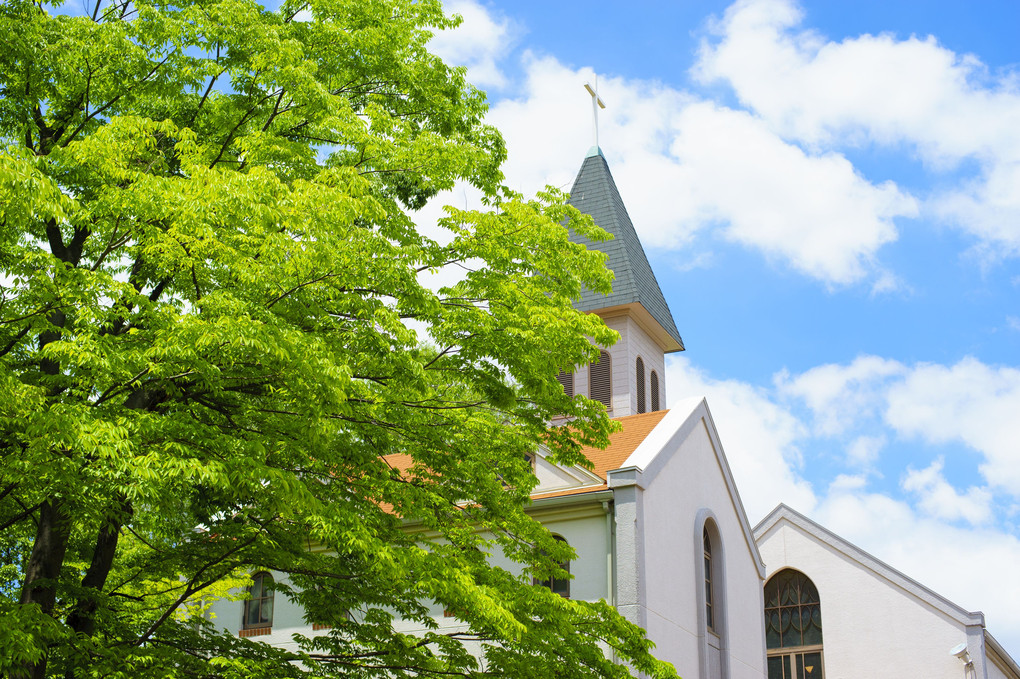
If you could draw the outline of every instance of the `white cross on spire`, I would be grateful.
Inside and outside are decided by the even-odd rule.
[[[595,80],[595,87],[593,88],[591,84],[586,82],[584,86],[592,98],[594,135],[594,147],[593,152],[600,153],[598,134],[598,108],[605,109],[605,104],[598,93],[597,84],[597,74]]]

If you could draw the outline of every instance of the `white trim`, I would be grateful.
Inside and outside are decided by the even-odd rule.
[[[726,548],[722,541],[718,520],[710,508],[702,508],[697,513],[694,524],[695,581],[697,608],[697,620],[699,643],[699,673],[701,677],[709,677],[709,655],[713,646],[711,636],[718,640],[717,648],[720,656],[720,671],[722,679],[730,679],[728,600],[726,564]],[[704,548],[703,534],[707,529],[712,545],[712,571],[714,629],[708,629],[705,597]],[[709,521],[713,526],[708,528]]]
[[[747,548],[752,555],[760,579],[764,582],[766,570],[728,463],[705,397],[684,399],[673,406],[631,454],[619,469],[607,472],[607,484],[611,489],[634,484],[642,488],[647,487],[664,467],[669,457],[698,426],[704,426],[709,438],[742,530]]]

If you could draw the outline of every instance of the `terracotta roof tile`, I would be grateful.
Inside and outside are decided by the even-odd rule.
[[[608,472],[620,468],[639,445],[667,414],[668,410],[662,410],[613,419],[621,423],[622,429],[610,436],[609,445],[604,449],[588,447],[583,448],[583,452],[593,464],[592,471],[602,479],[602,484],[598,486],[588,486],[547,493],[532,494],[532,499],[543,499],[599,491],[607,489],[606,478]]]
[[[603,481],[600,485],[592,485],[545,493],[532,494],[532,499],[541,499],[607,490],[606,476],[608,472],[620,468],[639,445],[644,440],[666,415],[669,410],[661,410],[652,412],[617,418],[613,418],[622,424],[622,429],[609,436],[609,445],[604,449],[586,447],[581,450],[593,465],[592,471]],[[386,456],[387,463],[402,472],[411,467],[412,459],[408,454]]]

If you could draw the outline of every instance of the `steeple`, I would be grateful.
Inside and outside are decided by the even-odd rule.
[[[577,309],[603,315],[629,308],[665,353],[685,350],[683,342],[606,162],[599,150],[585,158],[570,193],[570,204],[582,212],[591,215],[596,223],[614,237],[611,241],[593,242],[575,233],[571,232],[571,240],[589,248],[604,252],[609,256],[608,265],[615,275],[612,292],[608,295],[600,295],[585,289],[580,300],[575,303]]]
[[[608,254],[608,266],[616,275],[610,295],[597,294],[585,288],[574,306],[580,310],[599,315],[607,325],[620,333],[620,339],[614,346],[603,348],[599,362],[580,367],[572,374],[563,373],[560,377],[568,394],[581,393],[604,404],[611,416],[618,417],[663,409],[665,405],[665,354],[684,350],[683,342],[601,151],[596,145],[584,160],[570,194],[570,204],[593,217],[595,223],[614,236],[610,241],[592,242],[574,232],[570,234],[571,241]]]

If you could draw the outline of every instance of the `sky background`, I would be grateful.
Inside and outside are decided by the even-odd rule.
[[[448,0],[447,8],[464,16],[462,27],[434,39],[433,48],[450,62],[467,66],[470,80],[489,94],[490,120],[508,141],[507,184],[529,195],[549,184],[568,190],[592,142],[591,101],[582,85],[596,79],[607,108],[600,113],[600,144],[688,349],[667,358],[667,402],[706,395],[752,526],[782,501],[968,610],[984,610],[990,632],[1020,659],[1020,130],[1020,2],[858,1],[852,3],[776,0],[661,2],[560,2]],[[445,200],[477,207],[467,190]]]

